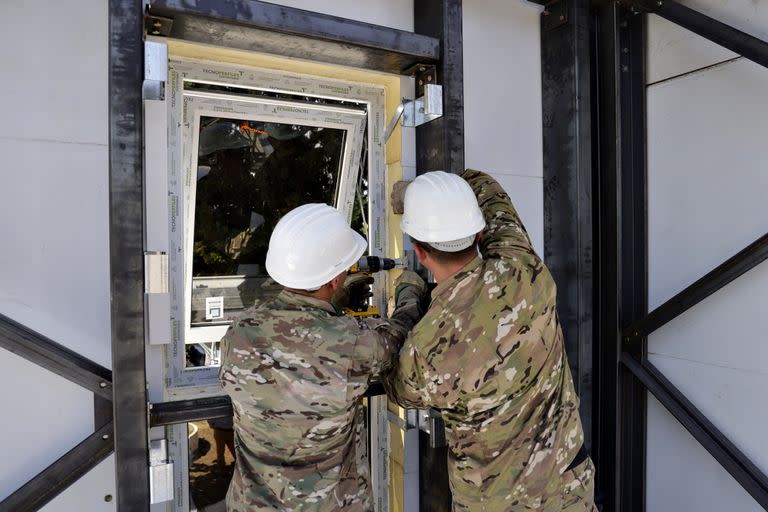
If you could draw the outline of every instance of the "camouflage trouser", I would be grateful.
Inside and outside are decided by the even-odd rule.
[[[587,458],[585,461],[562,475],[563,482],[562,503],[561,512],[598,512],[594,504],[594,483],[595,469],[593,464],[591,458]]]

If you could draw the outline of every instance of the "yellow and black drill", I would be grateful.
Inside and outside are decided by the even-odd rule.
[[[354,278],[357,282],[349,287],[349,300],[348,305],[344,309],[345,315],[356,317],[366,317],[373,316],[380,317],[380,312],[378,308],[369,304],[368,298],[372,296],[370,287],[374,280],[372,274],[381,271],[386,271],[399,268],[404,268],[403,260],[372,256],[363,256],[350,268],[349,272],[350,276],[354,275],[359,276],[366,276],[366,279]],[[353,279],[351,276],[347,279]]]

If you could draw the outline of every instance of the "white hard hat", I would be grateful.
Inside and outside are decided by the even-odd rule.
[[[404,211],[400,225],[402,230],[416,240],[427,243],[440,250],[448,252],[456,252],[471,246],[477,233],[484,229],[485,222],[474,193],[468,183],[460,176],[440,171],[432,171],[419,176],[407,187],[404,198]]]
[[[277,224],[271,236],[266,259],[266,269],[271,278],[283,286],[304,290],[317,289],[348,269],[362,256],[368,245],[365,239],[350,227],[341,213],[329,205],[312,203],[297,207],[284,216]]]

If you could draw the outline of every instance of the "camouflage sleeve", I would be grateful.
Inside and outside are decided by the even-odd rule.
[[[482,235],[480,243],[480,251],[485,258],[493,258],[508,257],[515,253],[525,252],[526,253],[535,254],[530,240],[522,222],[513,205],[508,195],[497,181],[490,176],[480,171],[468,169],[461,175],[469,184],[477,197],[479,205],[483,213],[486,223],[486,227]]]
[[[230,361],[229,349],[230,347],[230,339],[233,334],[235,323],[233,322],[229,327],[226,333],[222,338],[220,342],[220,357],[221,363],[218,374],[219,381],[223,386],[224,379],[224,375],[228,370],[228,366],[227,362]]]
[[[351,371],[358,375],[366,375],[370,378],[379,378],[392,368],[397,353],[407,333],[407,328],[392,321],[371,318],[358,320],[360,323],[361,331],[357,338]]]
[[[399,359],[394,371],[390,373],[384,383],[389,397],[403,407],[408,408],[429,408],[433,405],[428,401],[427,386],[424,376],[426,363],[413,344],[407,339],[400,353]]]

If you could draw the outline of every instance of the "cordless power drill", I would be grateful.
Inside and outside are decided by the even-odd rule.
[[[368,298],[372,295],[370,291],[370,286],[373,282],[372,274],[376,272],[391,270],[397,268],[404,268],[403,260],[372,256],[362,256],[350,269],[348,274],[363,274],[371,277],[370,279],[361,281],[360,285],[352,287],[350,291],[349,303],[345,310],[346,315],[356,317],[366,317],[373,316],[380,317],[380,313],[377,307],[368,304]]]

